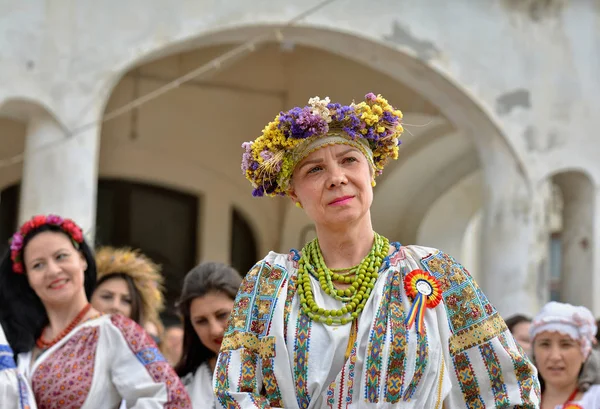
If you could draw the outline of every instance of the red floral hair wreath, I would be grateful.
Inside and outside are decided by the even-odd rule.
[[[83,243],[84,238],[82,230],[76,223],[69,219],[64,219],[56,215],[38,215],[23,224],[19,230],[15,233],[10,241],[11,259],[13,263],[13,271],[18,274],[22,274],[24,270],[22,259],[22,253],[24,240],[30,232],[42,226],[47,225],[57,226],[71,238],[76,248]]]

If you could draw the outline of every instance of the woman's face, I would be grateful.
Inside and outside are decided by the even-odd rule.
[[[232,311],[234,304],[234,300],[223,292],[211,292],[203,296],[193,299],[190,305],[190,315],[191,323],[201,342],[205,346],[211,351],[216,354],[219,352],[223,338],[224,333],[227,327],[229,317]]]
[[[531,323],[523,321],[513,326],[512,330],[512,334],[516,341],[521,346],[528,356],[531,356],[531,343],[529,330],[530,332]]]
[[[533,345],[533,351],[540,376],[549,387],[566,387],[571,385],[576,382],[581,368],[585,360],[581,350],[579,342],[566,335],[555,332],[542,332],[535,337]]]
[[[116,314],[120,314],[131,319],[132,307],[132,297],[130,293],[128,284],[126,280],[120,277],[114,277],[103,281],[96,289],[93,294],[91,302],[95,309],[103,313]]]
[[[79,301],[78,297],[86,298],[84,286],[84,272],[87,268],[87,262],[81,253],[74,247],[70,238],[65,233],[46,231],[35,235],[28,243],[23,252],[23,260],[29,284],[45,306],[55,306]]]
[[[291,183],[290,197],[296,202],[300,202],[307,214],[317,225],[325,225],[336,226],[354,222],[364,217],[370,217],[370,208],[373,199],[372,180],[372,175],[368,159],[356,148],[341,144],[336,144],[323,147],[312,153],[297,165],[294,171]]]

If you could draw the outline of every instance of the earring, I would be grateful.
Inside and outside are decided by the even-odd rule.
[[[295,203],[296,207],[300,208],[301,210],[302,208],[302,206],[300,202],[299,201]]]
[[[373,179],[371,182],[371,186],[374,187],[376,186],[376,181]]]

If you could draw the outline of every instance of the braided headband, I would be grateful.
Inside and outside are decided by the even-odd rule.
[[[75,247],[79,250],[79,245],[83,242],[84,238],[82,230],[76,223],[69,219],[64,219],[56,215],[38,215],[23,224],[20,228],[12,237],[10,241],[11,258],[13,265],[13,271],[18,274],[22,274],[24,270],[22,254],[24,240],[30,232],[45,225],[57,226],[71,238]]]

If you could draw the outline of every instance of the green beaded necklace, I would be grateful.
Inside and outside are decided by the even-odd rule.
[[[298,268],[298,291],[302,310],[310,319],[330,325],[344,325],[355,320],[362,311],[378,277],[378,272],[385,258],[389,252],[389,239],[375,233],[373,246],[367,256],[357,265],[348,269],[329,269],[326,265],[317,239],[313,240],[304,246]],[[333,310],[327,310],[318,306],[313,297],[310,281],[311,274],[318,279],[322,290],[327,294],[345,304],[341,309]],[[352,284],[345,289],[336,289],[334,283]]]

